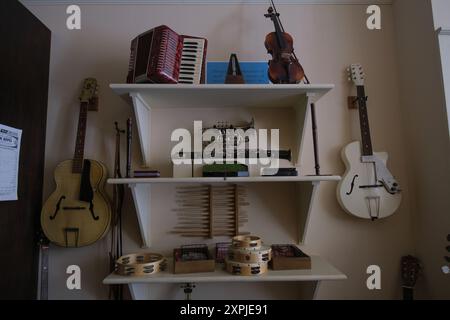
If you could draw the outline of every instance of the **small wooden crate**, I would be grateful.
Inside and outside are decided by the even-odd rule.
[[[215,260],[212,258],[206,245],[191,245],[189,246],[183,246],[180,248],[174,249],[174,273],[177,274],[195,273],[206,272],[215,272]]]
[[[292,270],[307,269],[311,269],[311,258],[297,247],[298,246],[292,245],[272,245],[272,253],[271,268],[274,270]]]

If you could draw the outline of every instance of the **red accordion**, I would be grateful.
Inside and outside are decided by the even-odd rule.
[[[194,37],[183,35],[179,35],[165,25],[161,25],[137,36],[131,43],[131,50],[129,68],[127,79],[127,83],[174,83],[197,84],[205,82],[205,69],[207,42],[205,38]]]

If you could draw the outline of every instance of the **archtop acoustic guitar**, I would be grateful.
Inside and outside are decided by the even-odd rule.
[[[98,102],[97,93],[97,81],[92,78],[87,78],[84,83],[80,98],[80,107],[77,136],[75,146],[74,158],[60,163],[55,170],[54,174],[56,185],[56,189],[50,196],[43,206],[41,213],[41,225],[46,236],[52,243],[66,247],[78,247],[90,245],[101,238],[107,233],[111,219],[111,206],[103,189],[107,176],[107,168],[101,163],[94,160],[84,159],[84,147],[88,110],[93,109]]]

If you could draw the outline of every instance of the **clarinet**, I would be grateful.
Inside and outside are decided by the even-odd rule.
[[[228,151],[223,151],[223,159],[226,159],[226,156],[231,154],[235,160],[240,157],[249,158],[271,158],[272,156],[276,158],[291,161],[292,157],[291,150],[252,150],[247,149],[239,151],[240,150]],[[177,155],[181,158],[183,158],[183,154],[192,159],[203,159],[203,152],[181,152]],[[212,157],[214,157],[216,153],[212,152]]]

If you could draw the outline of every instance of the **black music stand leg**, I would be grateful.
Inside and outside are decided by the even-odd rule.
[[[319,156],[318,147],[318,140],[317,125],[315,109],[315,105],[316,104],[312,103],[310,104],[311,108],[311,112],[312,128],[313,148],[314,152],[315,170],[316,175],[319,176],[321,175],[320,170]]]

